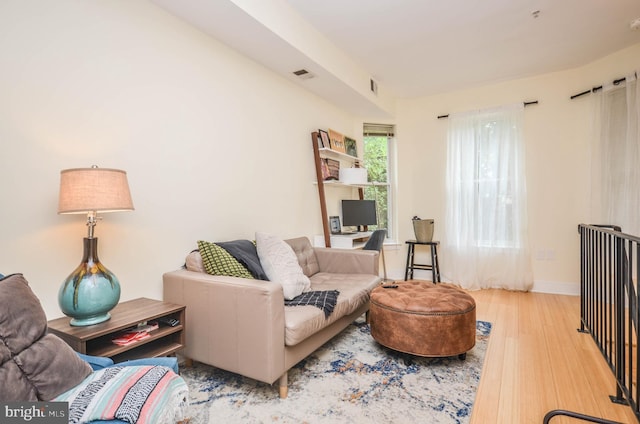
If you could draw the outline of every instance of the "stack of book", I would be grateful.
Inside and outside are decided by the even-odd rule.
[[[117,345],[124,346],[131,344],[149,337],[151,332],[159,328],[158,323],[156,322],[151,322],[147,323],[142,323],[135,327],[129,329],[119,334],[116,338],[112,339],[112,342]]]

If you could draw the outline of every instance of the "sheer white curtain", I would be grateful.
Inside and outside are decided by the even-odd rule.
[[[447,162],[447,207],[444,238],[442,248],[442,270],[446,279],[469,289],[492,288],[503,288],[515,290],[530,290],[533,280],[527,230],[524,143],[522,129],[524,105],[520,104],[493,109],[449,115]]]
[[[623,232],[640,237],[640,87],[635,74],[626,77],[626,81],[619,85],[604,85],[603,89],[593,94],[594,100],[594,109],[593,120],[595,127],[593,131],[592,166],[592,198],[593,224],[611,224],[621,226]]]

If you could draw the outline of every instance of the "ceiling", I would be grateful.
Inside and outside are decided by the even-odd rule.
[[[379,83],[386,86],[398,97],[416,97],[499,81],[541,74],[581,66],[640,41],[640,30],[631,31],[630,22],[640,17],[640,0],[450,0],[440,1],[418,0],[286,0],[294,9],[370,72]]]
[[[151,0],[158,5],[244,54],[293,80],[292,71],[302,68],[309,69],[318,77],[315,82],[297,82],[327,97],[344,96],[343,104],[353,104],[354,111],[369,113],[356,97],[363,97],[348,86],[340,76],[319,66],[290,39],[285,41],[260,20],[266,10],[283,10],[282,20],[300,21],[317,30],[338,51],[349,57],[356,67],[365,71],[393,98],[419,97],[582,66],[616,51],[640,42],[640,30],[631,30],[631,23],[640,17],[640,0],[359,0],[222,0]],[[248,13],[249,8],[260,9],[257,13]]]

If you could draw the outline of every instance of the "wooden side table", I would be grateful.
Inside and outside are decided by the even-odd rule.
[[[405,274],[404,280],[413,279],[414,269],[425,270],[432,270],[432,282],[436,283],[441,281],[437,251],[438,241],[424,242],[419,242],[415,240],[410,240],[405,243],[409,245],[408,251]],[[431,264],[417,264],[414,262],[415,246],[417,245],[426,245],[430,246],[431,254]]]
[[[134,359],[167,356],[171,355],[185,347],[185,306],[172,303],[143,298],[133,300],[120,303],[111,311],[111,319],[105,322],[90,326],[80,327],[74,327],[69,324],[69,318],[65,317],[52,320],[48,322],[48,331],[60,337],[77,352],[90,355],[108,357],[117,362]],[[141,322],[157,320],[161,318],[171,318],[179,320],[179,324],[172,327],[161,323],[159,328],[151,332],[149,337],[125,346],[120,346],[113,343],[112,339],[125,330],[135,326]]]

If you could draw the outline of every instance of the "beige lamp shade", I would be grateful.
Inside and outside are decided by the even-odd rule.
[[[81,168],[61,170],[58,213],[63,214],[86,213],[93,211],[98,212],[104,212],[125,211],[134,209],[128,184],[126,172],[121,170],[94,167],[90,168]]]

